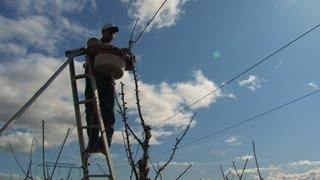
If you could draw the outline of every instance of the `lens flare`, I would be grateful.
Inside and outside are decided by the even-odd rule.
[[[217,59],[221,56],[221,52],[217,50],[215,51],[214,51],[212,55],[213,59]]]

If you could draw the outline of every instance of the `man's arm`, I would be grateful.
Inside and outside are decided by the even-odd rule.
[[[131,54],[130,50],[127,48],[118,48],[112,45],[106,45],[102,43],[96,38],[89,38],[87,42],[87,51],[91,59],[94,59],[95,55],[96,55],[99,53],[103,53],[103,52],[107,53],[111,53],[123,57],[126,63],[126,70],[132,70],[136,60],[135,61],[135,56]]]
[[[89,40],[88,38],[87,45],[87,52],[88,52],[90,57],[94,57],[98,52],[100,50],[104,48],[105,48],[105,44],[104,46],[97,38],[90,38]]]

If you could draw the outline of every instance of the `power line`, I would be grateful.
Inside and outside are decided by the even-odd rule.
[[[320,27],[320,24],[317,25],[296,38],[280,48],[268,56],[258,62],[242,72],[225,83],[221,85],[214,90],[197,100],[192,103],[188,106],[178,111],[174,114],[156,125],[153,127],[151,128],[154,129],[161,126],[162,124],[188,109],[194,105],[198,103],[212,94],[221,89],[228,84],[232,82],[241,76],[254,68],[270,58],[281,51],[289,46],[304,36],[310,33],[314,30]],[[123,145],[120,145],[115,148],[112,151],[119,149]]]
[[[163,123],[167,121],[184,111],[188,109],[202,100],[206,98],[217,91],[235,80],[241,76],[254,68],[270,58],[289,46],[295,42],[319,27],[320,27],[320,23],[314,27],[304,33],[288,43],[277,50],[253,65],[242,72],[228,81],[209,93],[192,103],[188,106],[182,109],[166,119],[155,126],[151,128],[153,129],[156,128],[163,124]],[[195,140],[185,144],[181,146],[178,148],[182,148],[198,142],[208,138],[239,126],[243,124],[247,123],[265,115],[282,108],[293,103],[301,100],[307,97],[319,92],[320,90],[318,90],[298,98],[286,103],[271,109],[263,113],[257,115],[249,119],[240,122],[228,127],[221,130],[208,135]],[[171,152],[171,150],[167,150],[167,151],[157,154],[152,157],[157,156]],[[119,146],[112,150],[114,150],[118,149],[122,146]]]
[[[158,9],[153,16],[149,21],[147,24],[135,40],[132,45],[131,48],[135,45],[140,38],[147,28],[151,23],[154,19],[155,17],[159,12],[165,4],[167,1],[168,0],[164,0],[160,7]]]
[[[137,42],[143,34],[147,28],[151,23],[154,19],[155,17],[159,12],[165,4],[167,1],[168,0],[164,0],[160,7],[158,9],[152,17],[144,28],[135,40],[136,41],[132,41],[132,37],[136,26],[139,19],[139,18],[136,19],[133,29],[131,33],[129,44],[130,48],[134,48],[133,47]],[[110,151],[113,151],[118,149],[123,146],[121,145],[118,146],[112,150]]]
[[[320,92],[320,88],[319,90],[317,90],[302,96],[290,101],[283,104],[275,107],[271,109],[257,115],[253,116],[253,117],[240,122],[232,125],[223,129],[210,134],[192,141],[182,145],[177,148],[184,148],[191,145],[199,142],[204,140],[208,138],[222,133],[229,130],[237,127],[244,124],[257,119],[258,118],[285,107],[293,103],[297,102],[315,94],[319,92]],[[168,153],[172,151],[172,149],[168,150],[154,155],[150,157],[154,157],[162,155]],[[128,165],[122,165],[116,168],[121,168]]]
[[[132,37],[136,26],[139,19],[139,18],[136,19],[135,24],[131,33],[130,39],[129,42],[129,47],[132,48],[133,48],[133,47],[137,42],[140,38],[147,28],[151,23],[154,19],[155,17],[159,12],[165,4],[167,1],[168,0],[164,0],[160,7],[158,9],[153,16],[149,21],[147,24],[135,40],[136,41],[132,41]],[[118,146],[112,150],[110,151],[113,151],[118,149],[123,146],[121,145]]]
[[[201,98],[195,101],[188,106],[178,111],[174,114],[156,125],[153,127],[151,128],[153,129],[158,127],[164,123],[172,118],[188,109],[194,105],[198,103],[212,94],[221,89],[241,76],[254,68],[270,58],[281,51],[297,41],[298,40],[304,36],[308,34],[319,27],[320,27],[320,24],[317,25],[304,33],[288,43],[277,50],[271,54],[261,60],[255,64],[245,70],[231,79],[225,83],[221,85],[214,90],[207,94]]]
[[[293,103],[297,102],[315,94],[319,92],[320,92],[320,88],[319,90],[317,90],[302,96],[290,101],[275,107],[271,109],[257,115],[253,116],[253,117],[237,123],[225,128],[210,134],[192,141],[182,145],[177,148],[183,148],[201,141],[208,138],[222,133],[231,129],[235,128],[239,126],[257,119],[258,118],[285,107]],[[170,150],[163,152],[155,155],[153,156],[158,156],[172,151]]]

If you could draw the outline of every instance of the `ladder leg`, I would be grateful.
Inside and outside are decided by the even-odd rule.
[[[79,99],[76,80],[75,75],[74,60],[72,59],[69,64],[70,74],[72,91],[74,104],[75,113],[77,128],[79,141],[81,158],[82,160],[82,164],[83,174],[85,175],[89,173],[88,168],[88,156],[85,151],[85,147],[83,131],[81,127],[82,127],[81,114],[79,104]]]
[[[98,94],[96,82],[95,78],[92,75],[91,77],[91,82],[93,93],[93,94],[95,101],[95,107],[98,120],[100,127],[101,138],[103,143],[104,152],[108,166],[110,175],[113,178],[111,179],[115,179],[115,175],[110,152],[109,145],[108,141],[105,127],[100,107],[100,102],[98,98]]]

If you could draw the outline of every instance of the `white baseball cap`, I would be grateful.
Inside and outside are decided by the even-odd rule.
[[[102,27],[102,31],[101,29],[102,33],[104,30],[113,30],[114,32],[118,32],[119,30],[119,28],[113,24],[106,24]]]

